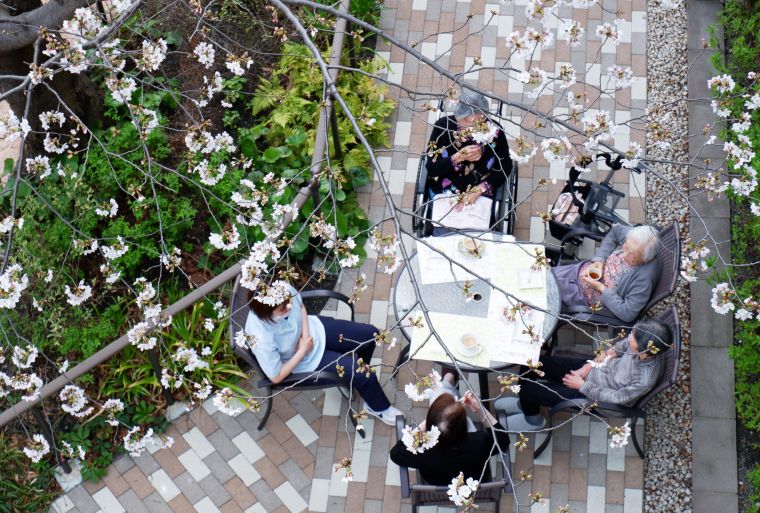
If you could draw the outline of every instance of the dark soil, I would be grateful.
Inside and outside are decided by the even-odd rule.
[[[737,466],[739,487],[738,491],[739,499],[739,511],[743,513],[755,513],[759,510],[758,503],[750,500],[750,495],[753,493],[757,494],[758,490],[751,490],[747,477],[747,473],[753,469],[760,461],[760,433],[748,429],[743,426],[741,422],[737,422]]]

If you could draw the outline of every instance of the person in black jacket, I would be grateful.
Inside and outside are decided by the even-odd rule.
[[[411,453],[400,439],[391,450],[390,459],[398,465],[418,469],[420,476],[430,485],[447,485],[462,472],[465,478],[471,477],[480,481],[483,470],[492,454],[499,450],[494,441],[494,435],[502,450],[509,450],[509,438],[503,426],[486,410],[485,418],[482,419],[485,429],[481,431],[476,431],[473,424],[468,422],[465,406],[477,415],[481,415],[481,409],[476,398],[468,391],[461,402],[456,397],[455,379],[453,374],[447,372],[442,379],[442,388],[437,398],[432,401],[425,420],[419,427],[424,430],[428,426],[437,426],[440,432],[437,444],[424,452],[416,454]]]
[[[426,164],[431,197],[442,193],[465,194],[462,206],[475,204],[480,197],[493,199],[495,192],[505,181],[512,170],[512,162],[506,137],[502,127],[488,118],[488,101],[483,95],[470,91],[464,91],[460,96],[453,115],[442,118],[435,123],[428,146],[428,158]]]

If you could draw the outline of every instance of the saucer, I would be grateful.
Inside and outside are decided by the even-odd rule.
[[[478,355],[483,349],[483,345],[479,343],[475,346],[470,348],[466,347],[462,342],[462,338],[467,335],[472,336],[474,335],[467,333],[462,335],[457,341],[454,345],[455,350],[461,355],[464,356],[469,357]]]

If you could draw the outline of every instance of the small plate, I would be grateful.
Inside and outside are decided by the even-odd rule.
[[[481,258],[485,252],[487,246],[481,241],[476,239],[470,238],[464,238],[459,240],[457,244],[457,250],[464,255],[471,258]],[[476,255],[473,250],[467,249],[464,245],[466,241],[470,241],[470,240],[474,241],[478,252]]]

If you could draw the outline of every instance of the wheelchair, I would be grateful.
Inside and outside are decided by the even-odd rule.
[[[490,225],[491,230],[511,235],[515,229],[516,217],[516,204],[518,180],[518,168],[517,163],[513,161],[512,169],[505,182],[495,190],[492,205]],[[413,231],[418,238],[432,236],[434,227],[432,221],[433,203],[430,199],[432,190],[427,170],[427,154],[423,154],[419,161],[412,212],[413,212],[412,225]],[[499,100],[496,114],[501,118],[504,104]],[[439,103],[439,112],[443,112],[443,99]],[[501,129],[501,125],[492,119]]]

